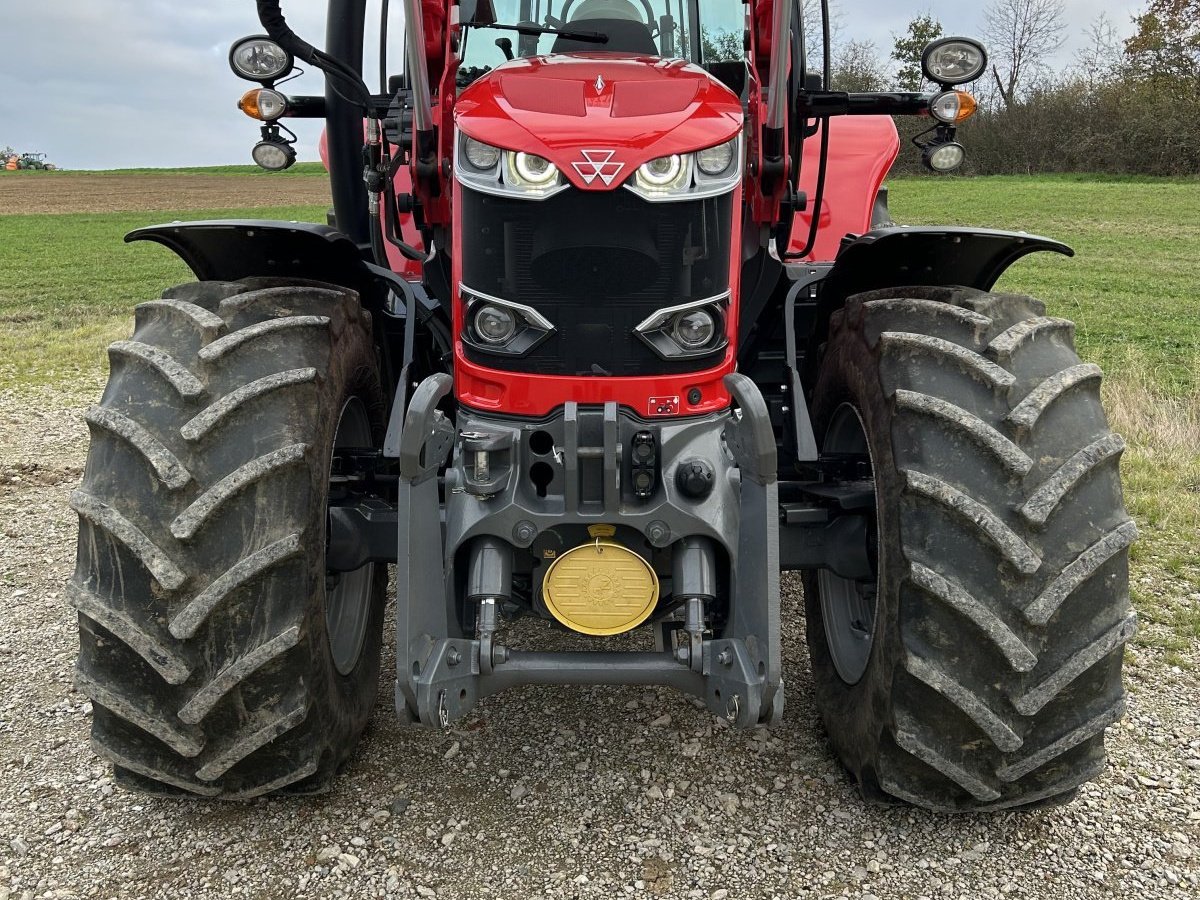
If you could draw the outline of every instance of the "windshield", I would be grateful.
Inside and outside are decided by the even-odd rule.
[[[702,64],[742,59],[746,12],[741,0],[627,0],[463,0],[462,20],[472,26],[463,30],[462,67],[480,73],[503,63],[507,59],[566,52],[611,51],[684,59]],[[565,34],[524,35],[486,26],[528,24],[569,32]],[[586,38],[597,33],[608,37],[603,44]],[[693,40],[699,13],[698,41]]]

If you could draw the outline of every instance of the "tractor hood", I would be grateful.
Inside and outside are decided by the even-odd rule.
[[[699,67],[685,61],[598,52],[528,58],[505,63],[474,82],[459,97],[454,114],[457,128],[471,137],[508,150],[530,152],[550,159],[574,186],[583,190],[611,190],[619,185],[643,163],[654,158],[701,149],[730,139],[742,129],[742,103],[731,91]],[[621,164],[618,176],[609,183],[595,177],[584,180],[576,163],[587,166]]]

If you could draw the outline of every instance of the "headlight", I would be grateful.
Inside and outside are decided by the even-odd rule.
[[[672,333],[676,341],[684,348],[690,350],[701,349],[711,342],[716,330],[716,323],[713,315],[708,310],[702,308],[683,312],[675,317],[672,328]]]
[[[557,182],[558,170],[556,166],[548,160],[536,155],[522,152],[508,154],[511,170],[510,174],[515,176],[512,180],[514,184],[535,188],[544,188]]]
[[[530,199],[544,199],[560,192],[568,186],[557,167],[551,161],[532,153],[507,150],[485,143],[460,132],[456,145],[454,169],[456,178],[463,184],[485,193]]]
[[[690,159],[675,154],[654,159],[640,166],[636,176],[638,184],[643,190],[660,191],[667,191],[678,188],[690,172]]]
[[[661,359],[676,360],[707,356],[723,349],[727,344],[725,329],[725,313],[730,295],[726,292],[719,295],[659,310],[640,323],[634,331]]]
[[[232,45],[229,58],[230,65],[236,75],[247,80],[265,82],[272,81],[291,71],[294,66],[293,56],[267,36],[252,36],[240,39]]]
[[[497,165],[503,152],[498,148],[469,137],[464,137],[462,145],[463,149],[463,154],[470,165],[481,171],[492,171]]]
[[[736,139],[699,151],[695,155],[698,168],[703,174],[711,176],[718,176],[725,172],[733,162],[737,141]]]
[[[928,79],[941,85],[956,85],[976,80],[985,71],[988,55],[981,44],[969,38],[950,37],[935,41],[928,45],[922,55],[921,63],[923,72]]]
[[[740,135],[720,144],[690,153],[660,157],[643,164],[637,169],[635,177],[625,183],[627,188],[647,200],[661,202],[711,197],[730,192],[741,180],[741,140]]]
[[[964,121],[975,113],[977,107],[977,103],[972,95],[963,91],[949,90],[936,95],[930,102],[930,114],[937,120],[946,124],[954,124]]]
[[[512,357],[525,356],[555,333],[555,326],[534,308],[477,291],[460,283],[459,288],[461,300],[466,304],[465,320],[466,326],[462,335],[463,343],[476,351]]]
[[[473,316],[472,326],[477,337],[484,342],[488,344],[498,345],[506,343],[515,335],[517,326],[516,317],[511,310],[492,304],[478,306]]]

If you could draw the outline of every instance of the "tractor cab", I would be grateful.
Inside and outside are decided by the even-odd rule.
[[[464,69],[493,68],[508,59],[554,54],[600,52],[669,59],[680,58],[701,65],[727,59],[743,60],[742,38],[745,28],[745,9],[741,3],[706,0],[698,4],[645,0],[563,0],[556,8],[554,0],[532,2],[528,0],[475,0],[462,5],[461,20],[465,27],[461,50]],[[540,26],[545,31],[519,33],[514,44],[512,32],[501,33],[515,25]]]

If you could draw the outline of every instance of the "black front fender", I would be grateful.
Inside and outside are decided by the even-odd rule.
[[[969,287],[989,291],[1005,270],[1018,260],[1033,252],[1050,251],[1073,257],[1074,251],[1068,246],[1055,240],[1027,233],[959,227],[915,226],[878,229],[844,241],[834,265],[820,287],[820,305],[827,310],[838,308],[851,295],[871,290],[911,285]]]
[[[358,247],[343,233],[329,226],[312,223],[263,220],[209,220],[190,222],[178,222],[140,228],[126,235],[125,242],[152,241],[164,245],[181,258],[201,280],[236,280],[249,277],[273,277],[321,281],[357,290],[366,308],[377,308],[385,302],[387,289],[374,268],[368,265]]]

